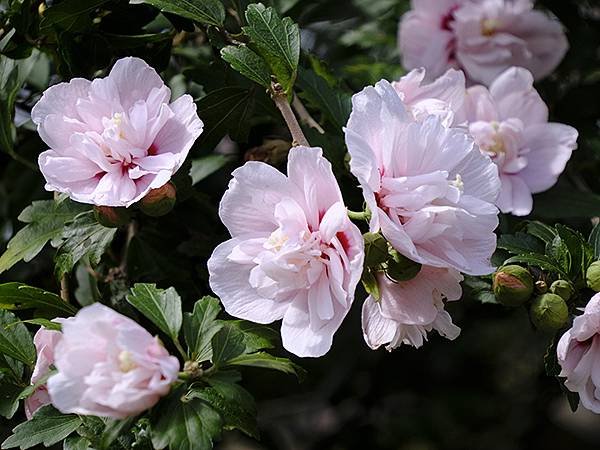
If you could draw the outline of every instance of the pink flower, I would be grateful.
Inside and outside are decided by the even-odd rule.
[[[429,84],[423,84],[426,74],[425,69],[414,69],[398,81],[391,83],[405,105],[417,120],[422,120],[431,115],[437,115],[445,126],[458,126],[463,125],[464,120],[463,108],[466,86],[463,72],[451,69]]]
[[[366,342],[373,350],[384,344],[389,351],[404,343],[419,348],[427,338],[427,332],[435,330],[441,335],[451,340],[455,339],[460,334],[460,328],[453,324],[450,316],[444,309],[443,300],[453,301],[461,298],[462,290],[460,284],[463,278],[458,271],[450,269],[441,269],[423,266],[418,275],[411,280],[397,283],[391,280],[382,273],[378,276],[381,297],[378,302],[370,295],[363,304],[362,314],[363,334]]]
[[[361,276],[364,256],[362,236],[357,227],[350,222],[339,188],[329,163],[318,148],[294,147],[289,154],[287,177],[269,165],[259,162],[249,162],[233,173],[233,178],[220,204],[220,216],[233,238],[218,246],[208,262],[211,288],[220,298],[227,312],[233,316],[260,323],[267,323],[283,319],[281,330],[283,345],[289,351],[299,356],[321,356],[331,348],[333,335],[351,307],[356,286]]]
[[[46,180],[46,190],[66,193],[75,201],[103,206],[129,206],[142,198],[152,189],[162,187],[182,165],[192,145],[202,131],[203,124],[196,114],[196,107],[189,95],[184,95],[169,104],[170,91],[156,72],[141,59],[129,57],[118,60],[107,77],[90,81],[79,78],[49,87],[32,110],[32,120],[37,125],[40,136],[50,148],[39,156],[39,166]]]
[[[137,414],[153,406],[160,398],[169,392],[171,384],[177,380],[180,362],[168,353],[157,338],[152,336],[143,328],[132,320],[99,303],[95,303],[80,310],[73,319],[63,324],[63,337],[55,347],[54,358],[58,373],[49,378],[47,385],[52,404],[61,412],[121,418]]]
[[[561,25],[557,20],[538,10],[533,9],[533,2],[529,0],[412,0],[412,10],[403,16],[399,30],[399,43],[404,65],[407,69],[423,67],[427,68],[427,75],[433,79],[439,76],[448,68],[460,68],[464,70],[468,78],[487,85],[508,67],[519,66],[527,68],[539,79],[549,75],[561,61],[569,47]]]
[[[574,319],[572,327],[560,338],[557,348],[558,361],[562,369],[559,377],[566,377],[565,386],[572,392],[578,393],[583,406],[595,413],[600,413],[600,294],[595,294],[586,306],[582,314]]]
[[[531,213],[533,204],[532,193],[538,193],[546,190],[555,184],[576,146],[578,134],[574,128],[560,123],[548,123],[548,110],[545,104],[533,86],[533,77],[527,70],[520,68],[510,68],[494,80],[489,90],[482,86],[474,86],[468,90],[465,105],[466,118],[469,122],[469,131],[482,151],[490,156],[498,166],[502,185],[501,191],[497,204],[501,211],[521,216]]]
[[[496,237],[493,231],[498,224],[497,211],[494,205],[500,185],[496,168],[490,159],[479,152],[473,141],[464,130],[444,127],[438,117],[432,115],[418,122],[406,109],[396,92],[387,81],[381,81],[374,87],[368,87],[353,97],[353,110],[346,129],[346,141],[351,157],[351,171],[359,180],[368,206],[372,214],[370,226],[372,232],[381,231],[396,250],[411,260],[434,267],[451,268],[474,275],[492,273],[490,258],[495,249]]]
[[[35,384],[48,374],[51,365],[54,364],[54,351],[56,346],[62,337],[61,331],[51,330],[41,327],[34,336],[34,344],[36,349],[37,355],[36,363],[31,378],[31,385]],[[25,400],[25,414],[29,420],[39,408],[43,406],[51,403],[49,395],[46,386],[42,385],[34,391],[32,395]],[[66,319],[55,319],[55,322],[65,323]]]

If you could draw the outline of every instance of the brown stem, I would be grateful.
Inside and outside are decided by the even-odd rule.
[[[68,303],[69,303],[69,287],[68,276],[67,274],[63,274],[60,280],[60,296],[62,300]]]
[[[281,113],[291,134],[293,140],[292,145],[295,146],[310,146],[291,108],[286,95],[282,87],[279,83],[271,83],[271,95],[275,104]]]
[[[297,95],[294,94],[292,105],[293,108],[299,117],[301,122],[306,125],[317,130],[321,134],[325,134],[325,132],[321,126],[315,120],[310,114],[305,107]]]
[[[121,258],[121,262],[119,268],[124,274],[127,269],[127,257],[130,244],[137,231],[137,224],[133,219],[128,225],[126,239],[123,249],[123,252]]]

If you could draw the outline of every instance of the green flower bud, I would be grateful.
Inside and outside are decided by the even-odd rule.
[[[390,252],[391,258],[388,262],[386,272],[389,277],[396,282],[407,281],[416,277],[421,269],[421,264],[413,261],[393,249]]]
[[[558,295],[566,301],[569,301],[574,294],[575,290],[574,286],[569,282],[565,280],[557,280],[552,283],[550,288],[550,292],[554,294]]]
[[[174,207],[176,200],[176,187],[170,182],[159,188],[153,189],[139,202],[140,209],[146,214],[153,217],[159,217],[168,214]]]
[[[557,331],[567,324],[569,314],[567,305],[563,298],[555,294],[549,293],[536,297],[531,305],[530,314],[531,319],[536,328],[542,331]]]
[[[94,214],[97,221],[103,226],[111,228],[117,228],[126,225],[131,220],[131,212],[127,208],[121,207],[98,206],[94,206]]]
[[[587,285],[596,292],[600,292],[600,261],[594,261],[588,268],[586,273],[586,277]]]
[[[376,268],[385,262],[389,259],[388,246],[387,242],[381,234],[377,233],[365,233],[363,236],[365,248],[365,266],[371,268]]]
[[[533,289],[534,285],[532,276],[527,269],[517,265],[509,265],[501,268],[493,275],[493,290],[496,297],[499,302],[506,306],[516,307],[521,305],[529,299],[533,293]]]

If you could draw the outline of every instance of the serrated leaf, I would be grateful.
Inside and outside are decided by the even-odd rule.
[[[192,313],[184,313],[183,328],[185,339],[193,359],[200,362],[212,359],[212,346],[211,342],[213,337],[222,327],[222,322],[216,319],[221,309],[219,300],[213,297],[206,296],[195,303],[194,308]]]
[[[294,375],[301,380],[304,378],[306,373],[304,369],[286,358],[276,357],[265,352],[255,352],[257,353],[245,354],[237,356],[227,361],[227,365],[234,366],[243,366],[263,368],[271,369]]]
[[[130,292],[126,297],[127,301],[138,310],[147,318],[153,322],[158,328],[176,342],[182,322],[181,298],[172,286],[166,290],[157,288],[155,284],[138,283],[134,285]]]
[[[22,229],[9,241],[6,252],[0,257],[0,273],[10,269],[13,265],[22,260],[28,262],[36,256],[49,241],[54,241],[60,238],[65,223],[69,221],[89,207],[69,201],[56,202],[51,200],[35,201],[29,207],[25,208],[19,216],[19,221],[29,224]]]
[[[97,222],[92,211],[87,211],[76,216],[72,222],[68,223],[61,233],[61,242],[55,260],[57,274],[59,277],[66,273],[70,273],[75,266],[85,256],[92,266],[96,266],[100,261],[102,256],[112,241],[116,232],[116,228],[105,227]]]
[[[18,282],[0,284],[0,309],[15,310],[29,309],[38,308],[46,311],[55,313],[59,316],[70,316],[76,313],[77,309],[63,300],[56,294]]]
[[[245,353],[250,353],[265,349],[270,349],[275,347],[274,343],[278,341],[279,334],[274,330],[267,326],[243,320],[236,320],[234,321],[227,321],[225,326],[233,327],[242,333],[245,346]]]
[[[512,254],[533,253],[544,253],[544,245],[537,237],[523,232],[518,232],[513,235],[501,235],[498,239],[497,247],[506,250]]]
[[[250,393],[237,384],[225,382],[218,379],[208,378],[206,381],[211,385],[204,387],[192,387],[186,396],[188,398],[197,398],[201,399],[207,403],[216,411],[220,414],[223,421],[223,425],[225,429],[238,429],[257,440],[259,436],[256,417],[257,413],[254,399]]]
[[[160,411],[168,411],[167,414],[160,414],[151,428],[151,437],[154,448],[161,449],[165,448],[181,450],[211,450],[215,439],[221,435],[222,421],[220,415],[201,399],[195,398],[186,401],[182,401],[185,391],[181,389],[172,393],[169,397],[161,406]]]
[[[222,328],[216,333],[212,339],[212,361],[215,366],[220,367],[225,366],[229,360],[244,353],[246,346],[243,333],[238,328],[229,325],[229,322],[224,322]]]
[[[145,3],[154,6],[164,12],[170,13],[208,25],[221,26],[225,19],[225,10],[222,4],[219,0],[144,0],[137,3]]]
[[[527,223],[526,228],[527,232],[532,235],[540,239],[545,243],[549,243],[556,237],[557,233],[555,229],[548,225],[536,221],[532,221]]]
[[[52,407],[48,405],[43,407],[36,412],[31,420],[25,422],[18,425],[12,430],[13,434],[2,443],[2,449],[18,447],[25,449],[33,447],[42,444],[47,447],[63,440],[78,428],[82,423],[80,416],[69,414],[62,414]]]
[[[79,436],[69,436],[64,440],[63,445],[63,450],[89,450],[92,448],[89,440],[83,437]]]
[[[523,254],[521,255],[514,256],[505,261],[505,264],[518,263],[524,263],[553,273],[558,274],[565,279],[569,278],[566,272],[560,267],[552,260],[546,256],[537,254]]]
[[[229,162],[233,159],[230,155],[213,154],[192,160],[191,164],[190,175],[192,179],[192,185],[196,184],[225,166]]]
[[[248,78],[254,81],[265,88],[269,88],[271,84],[270,69],[266,62],[262,58],[243,44],[239,46],[230,45],[221,49],[221,55],[223,59],[230,64],[232,68]]]
[[[285,92],[289,93],[293,87],[297,72],[300,50],[300,34],[298,26],[288,17],[281,19],[274,9],[259,3],[249,5],[245,14],[248,25],[243,28],[244,33],[250,37],[259,54],[263,57],[270,67],[277,80],[283,87]]]
[[[337,90],[329,85],[326,80],[310,70],[299,68],[297,84],[302,91],[299,95],[315,107],[321,111],[332,126],[334,131],[342,133],[342,129],[347,123],[352,107],[350,94]]]
[[[31,366],[35,363],[36,357],[36,352],[32,337],[23,323],[20,323],[19,319],[12,313],[4,310],[0,310],[0,353],[1,353]]]

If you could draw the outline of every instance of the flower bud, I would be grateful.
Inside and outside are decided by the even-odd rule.
[[[539,280],[535,282],[535,292],[538,294],[544,294],[548,292],[548,287],[546,281],[542,280]]]
[[[386,272],[391,279],[397,282],[410,280],[416,277],[421,269],[421,264],[413,261],[401,254],[395,250],[390,251],[391,258],[388,262],[388,266]]]
[[[588,286],[595,291],[600,293],[600,261],[594,261],[588,268],[586,274],[586,281]]]
[[[159,188],[153,189],[139,202],[140,209],[146,214],[153,217],[159,217],[168,214],[174,206],[176,201],[176,187],[170,182]]]
[[[103,226],[111,228],[115,228],[126,225],[131,220],[131,212],[127,208],[121,207],[98,206],[94,206],[94,215],[97,221]]]
[[[389,259],[388,246],[387,242],[381,234],[377,233],[369,233],[371,232],[363,234],[365,253],[365,266],[371,268],[377,267]]]
[[[557,280],[552,283],[550,288],[550,292],[554,294],[558,295],[566,301],[569,301],[575,292],[573,285],[569,282],[565,280]]]
[[[527,269],[517,265],[509,265],[501,268],[494,274],[493,281],[493,290],[496,297],[499,302],[506,306],[516,307],[521,305],[529,299],[533,293],[533,278]]]
[[[563,298],[555,294],[548,293],[536,297],[531,305],[530,314],[531,319],[536,328],[542,331],[556,331],[565,326],[568,320],[568,308],[566,303]]]

